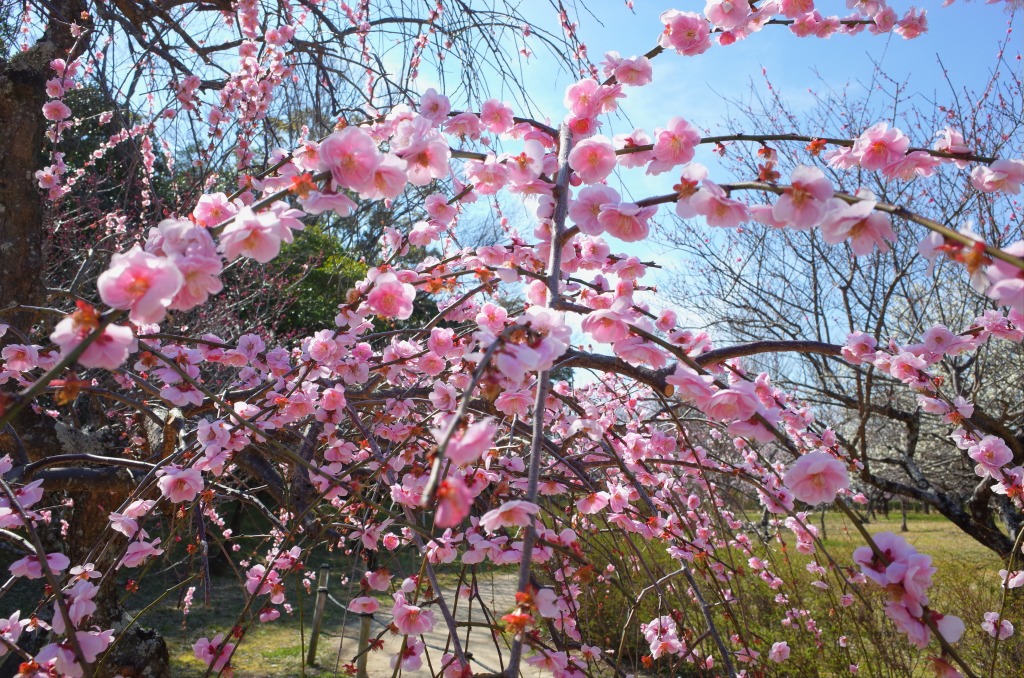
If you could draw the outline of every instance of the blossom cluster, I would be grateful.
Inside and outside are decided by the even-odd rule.
[[[649,238],[660,203],[712,227],[735,227],[752,220],[780,229],[819,229],[823,239],[863,257],[897,239],[892,220],[866,188],[843,194],[815,166],[798,165],[784,185],[771,176],[745,186],[716,182],[694,158],[704,139],[694,124],[676,115],[655,129],[608,137],[599,130],[629,90],[654,81],[651,57],[607,54],[603,81],[586,77],[566,89],[562,131],[515,116],[512,106],[493,98],[474,111],[456,112],[446,96],[429,89],[419,100],[274,154],[274,171],[243,177],[235,195],[207,189],[186,214],[169,214],[112,256],[95,283],[99,302],[81,299],[48,336],[54,346],[12,342],[3,347],[0,380],[30,389],[43,372],[75,361],[94,375],[62,386],[99,395],[108,377],[131,397],[189,417],[180,436],[142,476],[138,492],[107,516],[119,553],[104,573],[57,553],[28,553],[10,566],[11,576],[46,580],[67,609],[48,623],[58,638],[33,656],[41,671],[76,676],[112,642],[114,630],[89,627],[100,577],[145,566],[175,547],[148,533],[167,514],[187,531],[193,520],[239,550],[218,505],[238,491],[227,481],[255,455],[315,499],[308,511],[266,510],[272,545],[256,559],[242,561],[244,587],[262,624],[288,613],[286,578],[310,579],[294,537],[329,524],[325,545],[346,554],[418,549],[426,573],[446,563],[530,566],[548,575],[541,586],[526,584],[499,626],[535,649],[527,663],[560,676],[581,676],[607,650],[588,644],[579,620],[588,584],[614,582],[614,565],[596,573],[583,548],[609,530],[662,546],[683,574],[695,570],[702,584],[721,584],[724,605],[745,568],[733,566],[733,549],[786,609],[786,620],[821,633],[809,612],[790,607],[780,570],[757,554],[749,524],[721,498],[743,482],[756,495],[779,542],[786,527],[801,554],[815,555],[822,545],[804,507],[862,499],[851,483],[861,466],[805,402],[734,358],[718,359],[709,335],[682,329],[675,311],[654,312],[646,301],[648,263],[611,248]],[[393,201],[409,187],[430,187],[422,219],[406,230],[387,228],[378,260],[340,303],[334,325],[279,347],[252,333],[231,340],[209,333],[196,338],[165,333],[177,314],[201,308],[224,290],[223,272],[239,259],[268,264],[319,214],[353,215],[359,201]],[[929,251],[961,258],[1008,313],[990,311],[960,334],[935,326],[916,344],[883,346],[866,333],[852,333],[841,353],[852,365],[867,364],[918,393],[921,408],[956,427],[951,437],[998,494],[1024,503],[1024,472],[1003,440],[971,423],[972,405],[960,396],[948,397],[928,369],[945,357],[978,350],[989,338],[1024,341],[1022,241],[1000,249],[1007,258],[942,237]],[[911,9],[901,18],[884,2],[855,2],[850,18],[822,17],[811,2],[773,0],[757,4],[711,0],[702,15],[672,10],[662,15],[661,46],[690,56],[749,37],[781,14],[797,36],[893,30],[909,39],[926,28],[925,12]],[[207,116],[214,138],[229,119],[238,125],[237,167],[247,170],[255,159],[246,130],[267,115],[275,89],[292,74],[285,47],[296,34],[291,22],[265,30],[259,2],[237,2],[238,67]],[[906,135],[880,122],[826,157],[833,168],[874,170],[899,181],[928,176],[942,163],[974,164],[970,181],[979,192],[1019,192],[1024,160],[978,160],[956,130],[943,129],[934,148],[913,150]],[[916,646],[926,646],[936,628],[947,645],[960,638],[963,622],[928,610],[932,562],[894,535],[879,535],[853,555],[863,575],[890,593],[886,613]],[[375,614],[385,593],[402,646],[391,667],[417,671],[427,649],[420,638],[443,619],[445,599],[425,596],[428,577],[396,577],[382,568],[367,570],[349,610]],[[653,658],[674,657],[710,670],[723,659],[760,667],[789,660],[789,644],[778,640],[762,658],[750,639],[736,635],[703,645],[675,609],[641,627]],[[453,236],[469,204],[504,193],[524,197],[533,208],[532,235],[508,229],[503,243],[464,249]],[[30,532],[48,521],[41,481],[12,481],[13,490],[0,497],[0,528]],[[629,169],[679,176],[674,195],[646,200],[622,199],[615,173]],[[213,671],[229,670],[241,632],[197,640],[193,653]],[[71,112],[61,101],[74,68],[54,61],[58,76],[44,114],[56,123],[55,144]],[[188,114],[203,110],[201,80],[189,75],[174,85],[174,99]],[[551,371],[574,364],[603,372],[591,384],[549,383]],[[66,192],[60,154],[36,179],[55,201]],[[416,329],[386,330],[433,302],[436,318]],[[0,634],[14,645],[31,622],[17,614],[0,621]],[[466,675],[462,650],[444,659],[444,675]],[[572,641],[557,652],[538,641],[548,628]],[[982,626],[998,640],[1013,632],[998,614]],[[609,348],[610,354],[589,353],[573,335],[573,316],[587,341]],[[691,582],[678,597],[700,607],[700,585]],[[522,309],[501,303],[506,290],[522,291]],[[774,202],[748,203],[735,197],[748,189]],[[826,568],[815,561],[816,587],[827,590]],[[155,153],[148,135],[142,144],[151,171]],[[683,425],[676,411],[701,419],[701,426]],[[207,557],[198,534],[187,552]],[[284,443],[291,435],[304,441],[301,454]],[[364,37],[364,17],[348,8]],[[15,467],[4,457],[0,476]]]

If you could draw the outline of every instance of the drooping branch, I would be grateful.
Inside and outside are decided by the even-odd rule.
[[[973,248],[979,242],[936,221],[910,211],[904,207],[886,203],[876,202],[874,209],[911,221],[941,235],[945,238]],[[757,181],[719,184],[726,192],[747,190],[760,191],[781,195],[793,188],[789,186]],[[1013,255],[985,243],[983,248],[986,254],[1024,270],[1024,259]],[[670,194],[638,200],[636,205],[645,206],[673,203],[679,200],[679,194]],[[864,201],[867,199],[837,191],[834,196],[850,204]]]

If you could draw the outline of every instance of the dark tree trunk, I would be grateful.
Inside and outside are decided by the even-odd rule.
[[[133,625],[118,642],[97,669],[96,678],[112,678],[119,675],[128,678],[170,678],[170,657],[164,638],[156,630]],[[83,563],[94,549],[100,550],[110,537],[108,526],[108,513],[116,509],[125,498],[121,493],[101,492],[75,492],[68,494],[74,503],[71,509],[70,524],[66,545],[67,555],[75,563]],[[113,628],[120,634],[130,620],[121,603],[120,594],[122,589],[117,575],[106,576],[95,599],[98,608],[89,621],[103,628]],[[119,536],[95,564],[98,570],[105,572],[114,566],[125,545],[125,539]]]
[[[7,60],[0,58],[0,311],[5,311],[0,318],[17,331],[9,331],[0,343],[21,343],[23,333],[28,336],[36,319],[35,312],[19,307],[47,305],[47,290],[44,280],[46,235],[44,197],[34,173],[46,164],[46,131],[49,124],[41,111],[48,100],[45,82],[56,75],[49,63],[58,58],[71,62],[88,48],[87,38],[79,41],[67,29],[73,21],[89,30],[88,7],[84,0],[55,0],[44,5],[50,16],[47,30],[37,43]],[[46,486],[75,501],[68,517],[68,535],[62,546],[74,564],[83,564],[93,547],[109,538],[108,516],[128,493],[88,482],[88,469],[68,468],[64,482]],[[96,678],[118,675],[127,677],[166,678],[169,674],[169,655],[163,638],[157,632],[134,626],[122,636],[96,673]],[[11,453],[21,463],[57,453],[80,451],[64,449],[63,441],[48,417],[41,417],[26,409],[13,423],[13,428],[0,432],[0,449]],[[98,609],[87,623],[113,629],[120,635],[127,622],[120,602],[118,578],[108,575],[97,596]],[[102,572],[113,566],[118,554],[111,554],[95,564]],[[77,471],[83,471],[82,482],[74,482]],[[0,672],[8,671],[11,662],[6,662]],[[46,536],[58,541],[56,533]]]
[[[46,121],[41,111],[47,100],[45,82],[53,75],[48,63],[59,55],[58,49],[50,42],[40,42],[27,51],[18,53],[9,61],[0,60],[0,179],[0,287],[0,310],[20,305],[39,305],[44,301],[45,287],[42,278],[44,259],[43,204],[34,174],[42,166]],[[35,315],[28,311],[4,314],[4,321],[27,334]],[[20,341],[9,335],[6,339],[7,343]]]
[[[901,497],[905,496],[918,499],[930,505],[976,541],[999,555],[1002,559],[1007,560],[1012,552],[1014,541],[998,527],[996,521],[998,508],[1004,521],[1011,521],[1013,528],[1010,533],[1016,535],[1020,524],[1019,513],[1003,496],[998,495],[993,499],[988,480],[982,479],[977,485],[973,494],[967,497],[927,491],[869,475],[869,482],[874,486]]]

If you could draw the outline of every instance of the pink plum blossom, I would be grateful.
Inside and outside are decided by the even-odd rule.
[[[999,192],[1013,194],[1019,194],[1021,189],[1021,183],[1024,183],[1024,160],[1008,160],[1000,158],[987,167],[983,166],[975,167],[971,174],[971,184],[983,193],[992,193]]]
[[[29,555],[13,562],[9,567],[12,576],[30,579],[38,579],[44,576],[43,568],[38,555]],[[58,574],[70,567],[70,561],[63,553],[55,552],[46,555],[45,559],[48,569],[52,572]]]
[[[20,611],[16,611],[7,618],[0,617],[0,636],[13,645],[17,643],[28,620],[20,620]],[[0,657],[3,657],[8,651],[8,645],[0,643]]]
[[[206,302],[211,294],[217,294],[224,288],[221,280],[217,277],[222,271],[221,257],[189,256],[171,258],[183,276],[183,285],[169,306],[170,310],[190,310]]]
[[[533,403],[533,397],[528,391],[516,389],[514,390],[503,391],[496,399],[494,405],[497,410],[508,416],[519,416],[521,419],[526,417]]]
[[[201,638],[193,645],[194,656],[208,666],[213,672],[221,672],[227,665],[234,651],[235,645],[231,643],[224,643],[224,634],[217,634],[213,639]]]
[[[415,155],[419,162],[410,172],[409,163],[396,155],[388,154],[383,155],[380,162],[375,168],[370,180],[359,193],[362,198],[376,200],[392,200],[398,197],[404,189],[410,177],[416,180],[416,185],[427,185],[432,179],[433,168],[437,166],[438,161],[444,161],[446,170],[446,159],[437,154],[431,154],[428,146],[422,153]]]
[[[85,350],[77,360],[82,366],[113,370],[119,367],[127,360],[129,355],[137,350],[137,341],[131,328],[125,326],[110,324],[105,327],[102,332]],[[62,320],[50,335],[50,339],[60,347],[62,354],[66,354],[75,348],[88,336],[97,329],[96,323],[78,318],[79,312]]]
[[[919,648],[923,648],[927,646],[931,638],[931,632],[925,622],[916,616],[907,608],[897,602],[890,602],[885,607],[885,614],[892,620],[899,630],[907,635],[909,642]]]
[[[169,259],[146,252],[137,245],[125,253],[114,254],[108,268],[98,277],[97,286],[101,299],[113,309],[129,310],[129,318],[135,323],[157,323],[164,319],[167,309],[184,283],[184,278],[175,264]]]
[[[653,142],[644,130],[638,128],[627,134],[618,134],[613,137],[613,143],[617,151],[628,150],[632,152],[619,154],[617,159],[620,167],[627,168],[641,167],[645,166],[655,158],[652,150],[634,150],[641,146],[649,145]]]
[[[826,212],[826,201],[832,197],[834,193],[832,186],[821,170],[815,167],[801,165],[794,169],[791,176],[791,185],[776,202],[772,210],[772,215],[775,220],[785,223],[798,230],[806,230],[820,223]]]
[[[730,30],[737,27],[743,23],[751,13],[750,4],[744,0],[708,0],[705,6],[704,12],[708,19],[715,27],[725,30]]]
[[[475,319],[476,323],[482,328],[486,329],[496,334],[500,333],[504,329],[508,316],[507,310],[503,307],[489,302],[487,302],[481,306],[480,310]]]
[[[475,191],[481,195],[494,195],[506,185],[510,172],[505,163],[499,162],[496,156],[489,154],[484,161],[472,160],[465,163],[465,173],[467,181],[473,185]]]
[[[966,143],[962,133],[949,127],[946,127],[936,133],[937,140],[933,147],[936,150],[948,153],[965,154],[969,154],[973,151]],[[955,164],[961,169],[967,168],[968,162],[965,160],[954,160]]]
[[[996,612],[986,612],[984,615],[984,621],[981,625],[982,629],[987,632],[990,636],[999,640],[1003,640],[1010,637],[1014,634],[1014,627],[1012,623],[1006,619],[1001,617],[1000,613]]]
[[[437,503],[434,525],[439,528],[445,528],[454,527],[460,524],[468,514],[474,497],[463,480],[457,476],[451,476],[440,482],[436,491]]]
[[[645,239],[649,233],[648,220],[658,211],[656,206],[641,207],[633,203],[603,204],[598,217],[598,222],[607,233],[625,242],[635,242]]]
[[[828,201],[820,228],[824,241],[829,244],[838,244],[847,240],[855,256],[863,256],[871,253],[876,245],[881,253],[890,250],[887,241],[895,242],[897,236],[892,229],[888,215],[874,210],[877,203],[872,193],[862,190],[857,192],[861,200],[851,204],[837,198]]]
[[[1013,460],[1013,453],[1001,438],[991,435],[986,435],[979,442],[968,449],[968,456],[978,463],[974,471],[981,477],[989,476],[998,481],[1002,476],[1001,468]]]
[[[325,193],[318,191],[309,191],[305,197],[300,197],[299,201],[304,211],[311,215],[319,215],[332,210],[339,216],[345,217],[350,215],[357,209],[354,201],[343,193]]]
[[[382,568],[377,570],[368,571],[365,576],[367,584],[371,589],[378,591],[385,591],[389,589],[392,576],[388,570]]]
[[[223,192],[205,194],[200,197],[192,213],[197,224],[201,226],[212,227],[217,225],[234,215],[238,211],[238,207],[228,199]]]
[[[569,203],[569,217],[579,228],[581,232],[590,235],[599,235],[605,230],[599,219],[603,204],[617,205],[620,201],[619,193],[612,188],[605,185],[598,184],[592,186],[588,186],[581,189],[575,199]]]
[[[845,359],[852,364],[857,365],[863,363],[865,358],[873,358],[875,353],[877,342],[873,336],[857,331],[851,333],[847,336],[846,343],[842,349],[842,354]]]
[[[495,99],[489,99],[482,104],[481,111],[479,116],[481,123],[491,132],[495,134],[500,134],[508,131],[514,123],[512,109],[506,104]]]
[[[669,10],[661,14],[660,19],[664,26],[664,30],[659,38],[659,45],[664,48],[675,49],[677,53],[687,56],[693,56],[701,54],[711,48],[711,27],[701,15],[690,12],[683,12],[676,10]]]
[[[70,108],[60,100],[55,99],[49,101],[43,105],[42,111],[45,118],[52,121],[61,121],[71,116],[72,112]]]
[[[444,131],[449,134],[473,140],[479,139],[483,128],[477,115],[468,112],[464,112],[450,117],[444,122]]]
[[[199,470],[192,468],[181,468],[172,466],[162,470],[162,474],[157,484],[162,494],[173,503],[192,502],[204,488],[204,482]]]
[[[783,478],[784,485],[792,491],[795,498],[807,504],[814,505],[833,501],[840,489],[849,489],[849,476],[845,465],[828,453],[820,451],[812,451],[803,455],[792,465]]]
[[[650,60],[646,57],[640,56],[620,60],[614,69],[613,74],[617,82],[630,86],[643,86],[651,82],[652,78],[652,66]]]
[[[693,196],[689,202],[695,212],[705,217],[708,226],[729,227],[734,227],[738,226],[749,218],[749,213],[745,204],[730,198],[722,188],[712,181],[705,179],[702,186]]]
[[[349,126],[333,133],[321,142],[319,147],[320,165],[319,169],[330,171],[334,182],[337,186],[361,192],[371,187],[375,172],[381,161],[381,155],[374,140],[366,130],[355,126]]]
[[[1000,584],[1009,589],[1024,587],[1024,570],[1012,571],[1013,572],[1003,569],[999,570]]]
[[[768,656],[771,661],[778,663],[785,661],[790,656],[790,649],[786,641],[781,641],[773,644]]]
[[[506,165],[509,171],[509,177],[512,182],[519,184],[524,184],[539,178],[544,169],[545,152],[541,142],[531,139],[524,142],[523,151],[516,155],[509,155],[506,161]]]
[[[461,435],[452,437],[445,450],[445,454],[454,464],[465,465],[475,462],[485,452],[491,448],[497,428],[492,420],[481,420],[467,427]],[[433,432],[437,441],[442,442],[442,432],[439,428]]]
[[[282,240],[290,240],[288,229],[282,226],[275,212],[267,211],[257,214],[249,207],[242,207],[220,236],[220,248],[229,261],[241,256],[249,257],[260,263],[267,263],[279,254]]]
[[[666,382],[675,388],[675,394],[688,401],[697,403],[699,405],[707,403],[715,391],[712,385],[712,377],[700,374],[687,365],[680,362],[673,373],[666,378]],[[757,403],[744,399],[748,403],[745,408],[750,412],[749,417],[757,409]]]
[[[1000,259],[993,259],[992,264],[984,271],[991,285],[986,289],[986,295],[993,299],[998,303],[1008,306],[1020,313],[1024,313],[1024,270]],[[1005,253],[1024,259],[1024,239],[1002,248]]]
[[[903,157],[909,147],[910,141],[903,132],[895,128],[891,129],[886,123],[880,122],[868,128],[855,141],[852,152],[862,168],[869,170],[880,170]]]
[[[76,652],[68,641],[56,643],[51,643],[43,647],[34,658],[39,665],[51,665],[57,675],[73,678],[79,678],[84,675],[84,669],[78,662]],[[112,629],[101,631],[76,631],[75,636],[85,661],[92,663],[111,644],[114,634]],[[53,675],[48,672],[32,675],[44,676]]]
[[[357,614],[372,614],[380,608],[379,603],[374,598],[367,596],[361,596],[351,600],[348,606],[348,610]]]
[[[605,180],[617,164],[613,145],[607,137],[599,135],[580,141],[569,154],[568,161],[570,166],[584,183],[592,184],[599,183]]]
[[[451,105],[448,97],[440,94],[433,88],[429,88],[423,94],[420,101],[419,110],[420,115],[426,118],[436,125],[444,121],[451,109]]]
[[[919,177],[928,177],[933,175],[936,168],[942,164],[941,160],[924,151],[913,151],[887,165],[881,171],[886,178],[909,181]]]
[[[152,542],[148,542],[141,540],[132,541],[128,546],[125,554],[119,562],[117,568],[126,567],[133,568],[141,565],[150,558],[162,554],[164,550],[155,546],[162,541],[158,538]]]
[[[906,384],[914,384],[921,380],[922,372],[927,366],[927,362],[918,356],[906,351],[902,351],[892,358],[889,364],[889,371],[892,376]]]
[[[393,621],[395,626],[402,635],[417,636],[429,632],[435,624],[433,612],[418,606],[407,603],[405,596],[401,593],[395,593],[394,598],[395,603],[392,609]]]
[[[667,128],[659,128],[655,130],[652,155],[654,159],[647,168],[647,173],[654,175],[667,171],[676,166],[690,162],[695,154],[695,147],[701,140],[701,134],[694,126],[682,118],[676,117],[670,120]]]
[[[539,512],[540,508],[537,504],[522,500],[511,500],[488,512],[480,520],[480,526],[488,532],[492,533],[503,527],[517,526],[522,527],[529,525],[534,515]]]
[[[905,39],[912,39],[917,37],[926,32],[928,27],[926,14],[926,10],[917,10],[912,7],[906,13],[903,18],[898,21],[895,27],[895,32]]]
[[[593,78],[585,78],[567,87],[564,99],[564,105],[571,111],[571,116],[577,120],[587,120],[592,119],[601,114],[614,111],[617,105],[616,100],[622,96],[621,86],[617,84],[611,85],[601,85]],[[590,134],[576,134],[577,138],[582,138]]]
[[[276,606],[285,602],[285,590],[279,572],[274,569],[267,570],[265,566],[258,564],[249,568],[246,573],[246,590],[252,595],[271,595],[270,602]]]
[[[424,643],[417,638],[408,638],[405,643],[405,647],[398,654],[391,656],[390,663],[391,668],[396,670],[400,667],[402,672],[416,672],[420,670],[422,666],[422,657],[425,647]]]
[[[613,343],[626,338],[630,333],[627,323],[630,319],[628,315],[624,314],[622,308],[625,304],[617,302],[612,308],[595,310],[588,314],[581,323],[581,329],[591,335],[595,341],[602,343]]]
[[[407,163],[405,169],[409,183],[419,186],[427,185],[433,180],[446,176],[449,172],[450,148],[440,132],[432,128],[430,121],[422,117],[418,117],[411,120],[402,120],[397,126],[395,135],[391,141],[391,151]],[[404,183],[400,177],[396,177],[395,185],[404,188]],[[384,156],[382,164],[391,163],[390,156]]]
[[[909,558],[917,552],[901,537],[892,533],[885,532],[873,535],[876,546],[883,558],[879,558],[871,547],[867,546],[860,547],[855,550],[852,557],[853,561],[858,564],[865,575],[883,587],[899,582],[901,574],[899,568],[890,570],[895,563],[906,563]]]
[[[756,413],[759,406],[759,402],[755,394],[749,390],[739,387],[719,390],[715,392],[700,405],[709,418],[719,421],[742,420],[748,419]]]
[[[402,319],[407,319],[412,315],[414,298],[416,293],[415,288],[410,284],[400,281],[395,273],[391,271],[384,271],[377,274],[373,279],[373,287],[367,298],[367,304],[374,313],[383,317]]]

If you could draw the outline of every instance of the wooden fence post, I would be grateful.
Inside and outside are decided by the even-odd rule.
[[[367,668],[367,664],[369,652],[369,639],[373,614],[360,614],[360,626],[358,646],[357,649],[358,653],[356,678],[368,678]]]
[[[315,610],[312,625],[309,647],[306,659],[306,665],[313,666],[316,662],[316,654],[320,629],[322,623],[325,606],[327,601],[330,564],[321,564],[320,569]]]

